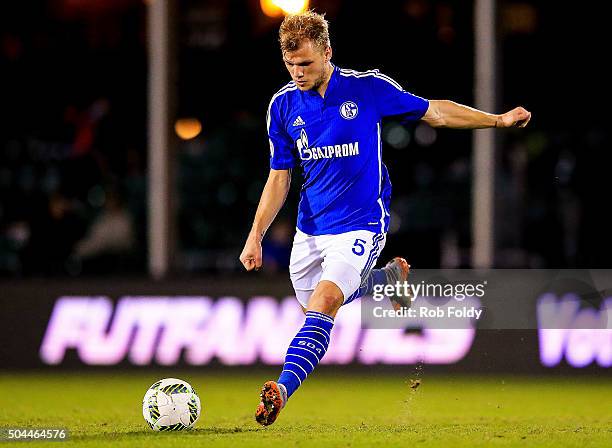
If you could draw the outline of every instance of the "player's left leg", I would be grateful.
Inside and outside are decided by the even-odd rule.
[[[364,274],[363,280],[358,290],[353,293],[344,303],[348,303],[361,297],[373,295],[375,286],[395,285],[407,281],[410,270],[410,266],[404,258],[400,257],[396,257],[389,261],[382,269],[373,269],[368,273]],[[410,308],[411,304],[411,297],[404,295],[393,295],[388,298],[396,311],[402,308]]]

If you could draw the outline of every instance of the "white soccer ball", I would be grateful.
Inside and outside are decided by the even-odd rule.
[[[143,399],[143,415],[145,420],[151,428],[156,431],[177,431],[192,428],[200,416],[201,410],[200,400],[197,394],[190,384],[179,379],[171,378],[167,378],[156,382],[148,389]]]

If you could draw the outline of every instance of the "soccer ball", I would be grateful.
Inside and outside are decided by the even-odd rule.
[[[179,379],[171,378],[167,378],[156,382],[148,389],[143,399],[143,415],[150,428],[156,431],[175,431],[192,428],[200,416],[201,410],[200,400],[197,394],[190,384]]]

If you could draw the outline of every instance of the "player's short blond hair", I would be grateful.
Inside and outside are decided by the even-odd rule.
[[[280,27],[279,34],[279,39],[282,53],[298,50],[303,40],[308,39],[312,41],[313,45],[322,52],[330,45],[328,23],[323,14],[319,14],[311,10],[296,14],[286,16]]]

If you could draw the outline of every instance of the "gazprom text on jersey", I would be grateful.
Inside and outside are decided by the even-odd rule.
[[[310,148],[300,148],[300,158],[305,161],[313,159],[315,160],[323,158],[344,157],[358,155],[359,153],[359,143],[357,140],[356,142],[347,144],[337,145],[333,145]]]

